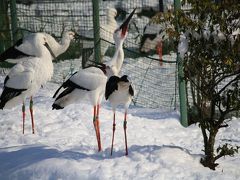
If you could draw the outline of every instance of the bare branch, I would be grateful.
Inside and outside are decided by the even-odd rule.
[[[240,74],[237,76],[232,80],[227,83],[227,84],[216,94],[219,95],[231,84],[235,81],[240,78]]]

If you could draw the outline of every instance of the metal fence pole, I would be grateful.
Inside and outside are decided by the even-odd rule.
[[[188,126],[187,107],[187,103],[186,90],[186,83],[184,78],[183,63],[183,59],[180,58],[179,53],[177,53],[177,57],[178,71],[179,91],[179,95],[180,107],[180,121],[183,126],[186,127]],[[174,7],[176,19],[177,17],[178,19],[176,11],[180,9],[181,7],[181,5],[180,0],[174,0]],[[176,28],[179,30],[179,27]]]
[[[16,0],[10,0],[11,17],[11,22],[12,38],[14,44],[17,40],[17,19],[16,4]]]
[[[99,16],[99,0],[92,0],[93,12],[93,20],[94,36],[94,57],[96,62],[100,62],[101,61],[101,57],[100,40],[100,33]]]
[[[159,0],[159,10],[160,12],[164,12],[163,0]]]
[[[0,0],[0,53],[1,53],[7,48],[10,46],[10,41],[11,37],[10,30],[9,20],[8,13],[8,1],[4,0]]]
[[[1,54],[4,50],[4,34],[3,36],[4,30],[4,12],[5,14],[4,8],[5,10],[4,6],[5,8],[4,4],[5,6],[5,1],[1,0],[0,1],[0,23],[1,27],[0,34],[1,32],[0,37],[0,52]]]

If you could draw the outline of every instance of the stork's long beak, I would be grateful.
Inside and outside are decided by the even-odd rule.
[[[56,57],[52,50],[47,42],[45,42],[44,46],[48,49],[53,58],[55,59]]]
[[[128,28],[128,25],[136,9],[137,8],[135,8],[128,17],[122,24],[122,25],[118,28],[122,30],[122,34],[124,37],[126,33]]]

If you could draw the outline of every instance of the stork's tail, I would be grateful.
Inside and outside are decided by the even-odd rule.
[[[76,88],[70,87],[67,88],[61,93],[59,95],[56,99],[52,106],[53,111],[55,108],[56,110],[63,109],[66,105],[70,104],[70,102],[73,97],[70,96],[69,98],[69,94]],[[59,90],[60,89],[58,89],[54,96],[55,97]]]
[[[58,93],[63,86],[63,83],[56,91],[54,95],[53,96],[54,99]]]
[[[60,105],[54,103],[52,106],[52,110],[56,109],[57,110],[65,108],[60,106]]]
[[[0,100],[0,109],[3,109],[6,103]]]
[[[11,105],[15,106],[17,104],[16,101],[17,103],[19,99],[16,99],[16,97],[18,97],[22,92],[28,90],[26,89],[18,89],[10,88],[5,86],[1,95],[0,100],[0,109],[3,109],[5,107],[6,103],[7,103],[11,100],[12,100],[16,102],[14,103]],[[13,100],[14,99],[16,100]]]

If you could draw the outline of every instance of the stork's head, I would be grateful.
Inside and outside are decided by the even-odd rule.
[[[71,31],[68,31],[64,33],[63,38],[71,41],[73,38],[74,40],[75,33]]]
[[[120,27],[116,29],[113,35],[113,36],[115,43],[119,41],[120,39],[125,40],[126,36],[127,36],[128,26],[131,19],[136,9],[137,8],[135,8],[128,17],[122,24],[123,25],[119,26]]]
[[[123,75],[120,79],[119,83],[118,83],[122,90],[123,89],[128,89],[129,87],[132,83],[127,75]]]
[[[108,8],[107,11],[107,16],[109,17],[113,17],[114,19],[117,15],[117,10],[114,8]]]
[[[121,81],[126,82],[131,82],[130,78],[128,77],[130,76],[124,75],[121,77]]]

